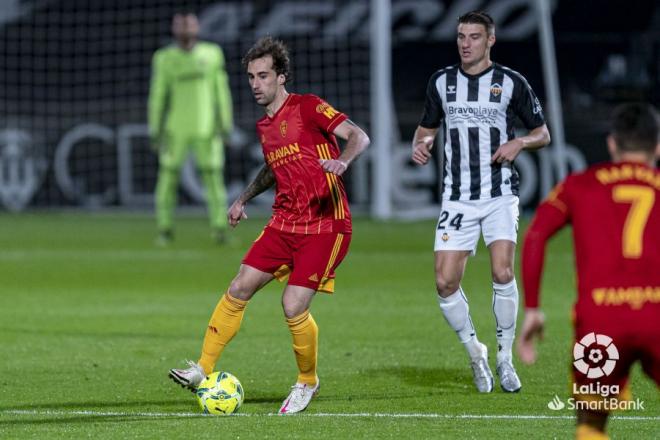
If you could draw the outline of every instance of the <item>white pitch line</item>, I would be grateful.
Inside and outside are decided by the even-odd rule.
[[[539,415],[473,414],[450,414],[428,413],[304,413],[296,416],[301,417],[327,417],[350,418],[418,418],[443,419],[520,420],[538,419],[565,420],[575,419],[573,415]],[[116,417],[135,417],[152,418],[175,417],[210,417],[201,413],[179,412],[116,412],[81,410],[66,411],[50,410],[0,410],[0,415],[53,416],[74,416],[78,415],[87,416]],[[617,420],[652,421],[660,421],[660,416],[615,416],[611,418]],[[233,416],[250,417],[266,417],[279,416],[279,413],[238,413]]]

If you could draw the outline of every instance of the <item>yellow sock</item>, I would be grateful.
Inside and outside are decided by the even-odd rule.
[[[207,375],[214,371],[215,365],[226,345],[236,334],[240,327],[247,302],[233,297],[226,292],[218,303],[212,315],[204,338],[201,357],[198,362],[202,367]]]
[[[311,386],[316,385],[317,381],[316,369],[317,363],[318,335],[318,328],[309,310],[308,310],[297,316],[286,320],[291,332],[293,340],[293,347],[299,371],[298,382],[307,384]]]
[[[599,430],[594,427],[584,423],[582,423],[577,425],[576,432],[576,440],[608,440],[609,438],[606,433]]]

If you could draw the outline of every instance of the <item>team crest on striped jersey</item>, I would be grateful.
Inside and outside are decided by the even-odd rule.
[[[491,85],[490,91],[491,95],[495,97],[499,96],[502,92],[502,87],[500,84],[496,83],[495,83]]]
[[[288,121],[284,120],[280,123],[280,128],[279,126],[280,132],[282,137],[286,137],[287,129],[287,122]]]

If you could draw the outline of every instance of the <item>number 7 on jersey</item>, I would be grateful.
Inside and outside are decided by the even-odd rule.
[[[622,253],[625,258],[636,259],[640,258],[643,250],[643,240],[644,230],[655,201],[655,194],[652,188],[638,185],[617,185],[613,187],[612,194],[613,200],[618,203],[630,203],[631,206],[624,224],[622,238]]]

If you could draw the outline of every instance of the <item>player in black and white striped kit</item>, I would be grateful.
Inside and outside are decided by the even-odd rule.
[[[445,135],[444,156],[444,185],[441,212],[437,226],[435,242],[435,261],[436,283],[440,307],[449,325],[454,329],[470,356],[475,384],[479,392],[492,392],[493,376],[489,366],[487,346],[478,340],[469,312],[467,300],[461,284],[468,256],[474,255],[479,237],[482,233],[490,254],[492,278],[493,301],[498,347],[496,368],[502,389],[507,392],[519,392],[521,384],[512,362],[512,349],[518,305],[518,291],[514,276],[514,257],[517,238],[519,176],[512,163],[522,149],[538,149],[549,143],[550,138],[539,101],[523,76],[490,60],[490,49],[496,41],[493,19],[483,11],[471,11],[458,19],[457,41],[460,63],[437,71],[431,78],[428,84],[423,116],[414,136],[412,160],[422,166],[430,160],[433,141],[441,125]],[[513,124],[516,116],[528,130],[528,135],[515,138]]]

